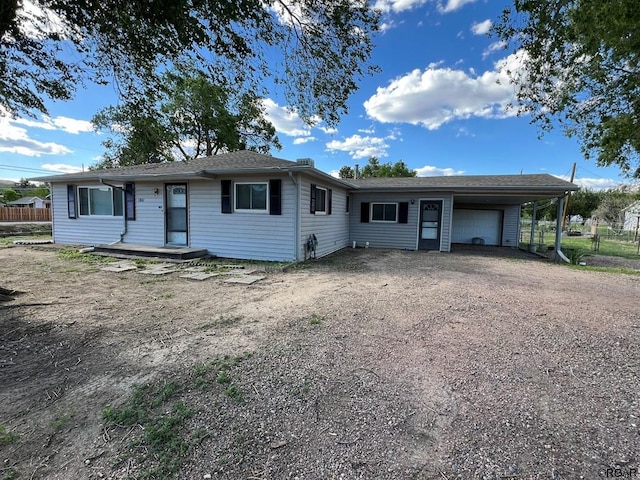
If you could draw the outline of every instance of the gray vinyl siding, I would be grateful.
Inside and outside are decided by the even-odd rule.
[[[189,245],[194,248],[205,248],[213,255],[230,258],[276,261],[295,261],[295,237],[296,187],[287,176],[273,176],[271,177],[242,177],[241,179],[229,177],[225,179],[247,182],[263,182],[277,178],[282,179],[282,215],[271,215],[261,212],[235,212],[228,214],[221,213],[221,182],[224,178],[208,181],[193,181],[189,183]],[[232,193],[234,188],[232,183]]]
[[[123,239],[123,243],[128,243],[152,246],[165,246],[164,221],[164,183],[158,182],[151,183],[145,182],[135,182],[135,207],[136,211],[135,220],[127,220],[127,232]]]
[[[107,216],[80,216],[75,219],[68,218],[67,190],[67,183],[52,183],[51,191],[53,231],[53,239],[55,243],[75,245],[96,245],[120,241],[120,234],[123,230],[124,224],[123,217]],[[97,182],[85,182],[76,184],[78,186],[102,186]]]
[[[504,206],[502,241],[502,246],[509,247],[517,247],[519,243],[520,219],[521,210],[519,205]]]
[[[420,200],[433,199],[443,201],[440,241],[440,251],[450,251],[451,213],[451,193],[424,194],[416,193],[403,194],[385,193],[357,193],[352,195],[352,212],[350,216],[350,243],[356,242],[358,246],[365,246],[367,241],[372,248],[391,248],[416,250],[418,241],[418,220]],[[393,203],[408,202],[408,220],[407,224],[374,222],[364,223],[360,221],[361,204],[364,202],[369,203],[374,202]]]
[[[299,176],[300,199],[300,238],[298,248],[298,259],[302,261],[305,257],[305,243],[310,235],[314,234],[317,238],[316,257],[324,256],[346,247],[349,243],[349,218],[354,215],[353,206],[350,214],[346,214],[346,199],[348,194],[345,188]],[[310,214],[310,195],[312,183],[320,187],[332,190],[332,213],[328,215]]]

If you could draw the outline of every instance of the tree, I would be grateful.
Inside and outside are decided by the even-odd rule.
[[[521,67],[509,71],[523,113],[532,113],[533,121],[541,126],[543,132],[552,129],[556,119],[567,136],[579,136],[586,158],[595,157],[600,166],[616,165],[627,175],[640,179],[640,37],[637,33],[640,22],[640,3],[636,0],[539,0],[515,0],[513,7],[505,10],[500,21],[494,27],[494,33],[518,49],[522,59]]]
[[[624,209],[630,205],[637,199],[637,195],[632,194],[623,187],[618,189],[610,189],[602,192],[602,197],[599,205],[592,215],[600,221],[604,221],[616,234],[623,230],[625,215]]]
[[[68,100],[85,81],[115,84],[127,102],[154,103],[147,93],[155,91],[161,84],[161,72],[187,58],[205,70],[212,84],[222,86],[241,85],[260,94],[264,79],[269,77],[282,88],[288,101],[306,121],[319,118],[334,126],[347,108],[346,100],[357,88],[358,80],[378,70],[370,62],[373,33],[378,29],[379,12],[369,8],[368,1],[336,0],[167,0],[123,2],[119,0],[32,0],[36,8],[26,10],[22,1],[7,0],[0,8],[0,115],[32,115],[38,111],[46,113],[45,99]]]
[[[572,193],[570,197],[567,209],[567,213],[569,216],[578,215],[582,217],[584,221],[592,217],[592,213],[600,204],[602,195],[598,192],[585,188],[581,188],[576,192]]]
[[[382,165],[376,157],[370,157],[367,165],[363,166],[360,176],[361,178],[384,177],[415,177],[418,173],[414,170],[409,170],[406,164],[401,160],[393,164],[389,162]]]
[[[105,108],[94,117],[93,122],[97,129],[110,131],[116,138],[109,138],[102,144],[108,149],[99,167],[109,167],[172,161],[178,156],[183,160],[216,154],[222,151],[232,151],[248,149],[268,154],[271,146],[281,148],[273,125],[265,119],[261,99],[250,93],[235,94],[229,90],[210,84],[205,74],[191,66],[182,66],[179,71],[165,72],[162,89],[155,96],[155,109],[146,112],[136,103]]]
[[[19,193],[12,189],[3,189],[0,193],[0,200],[1,200],[6,203],[19,199],[21,196]]]
[[[341,167],[338,174],[339,178],[346,179],[351,179],[355,178],[355,171],[352,167],[348,166],[344,165],[346,166]]]

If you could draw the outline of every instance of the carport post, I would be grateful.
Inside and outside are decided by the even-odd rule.
[[[535,252],[536,248],[534,244],[535,238],[535,227],[537,215],[537,201],[533,202],[532,220],[530,234],[529,248],[529,252]]]
[[[555,261],[565,261],[565,258],[561,251],[562,229],[563,220],[562,222],[564,202],[564,196],[558,197],[557,208],[556,232],[555,243]]]

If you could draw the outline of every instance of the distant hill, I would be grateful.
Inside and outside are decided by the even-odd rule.
[[[10,188],[15,187],[15,182],[10,180],[8,180],[0,179],[0,188]]]

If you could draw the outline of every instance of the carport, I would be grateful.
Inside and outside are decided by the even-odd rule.
[[[445,177],[373,178],[350,180],[356,188],[352,192],[353,204],[356,208],[356,215],[351,215],[350,222],[351,242],[377,247],[449,252],[454,244],[480,245],[518,248],[520,233],[520,217],[522,204],[557,199],[558,221],[556,232],[556,252],[560,252],[562,210],[565,196],[578,188],[574,184],[547,174],[526,175],[449,176]],[[383,218],[376,217],[372,209],[386,209],[391,213]]]

